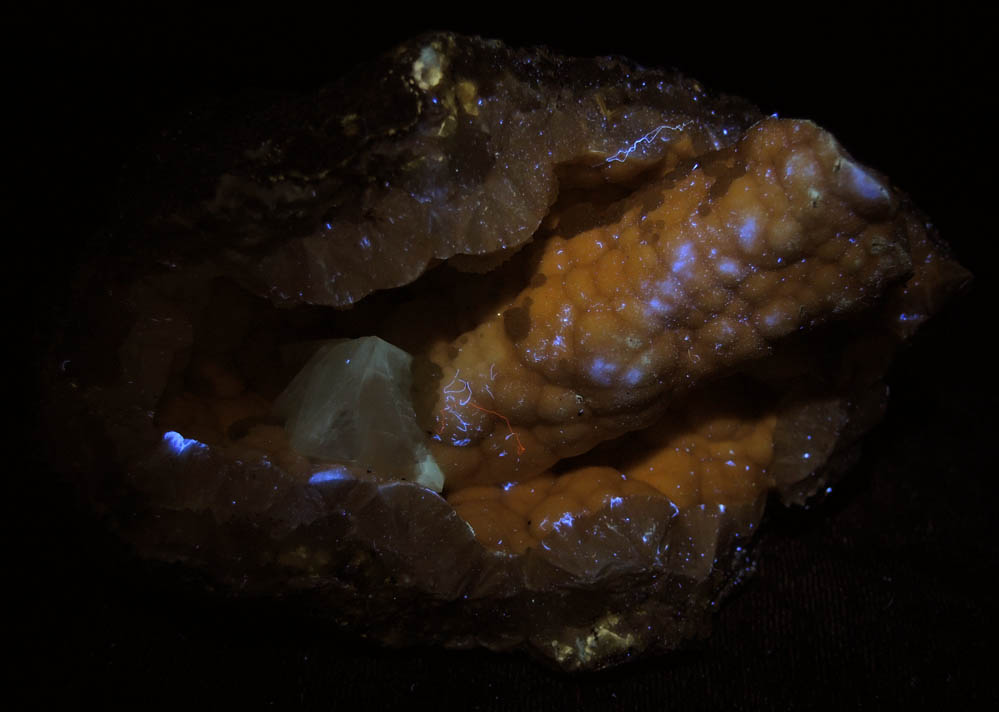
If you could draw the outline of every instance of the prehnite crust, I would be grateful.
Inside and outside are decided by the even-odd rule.
[[[810,122],[767,119],[745,101],[710,94],[694,80],[614,59],[581,60],[446,33],[417,38],[327,89],[229,118],[190,113],[211,129],[167,131],[133,200],[140,226],[127,259],[99,257],[81,271],[76,293],[109,328],[67,331],[52,353],[52,450],[118,531],[145,558],[183,562],[242,593],[297,597],[367,635],[391,644],[423,642],[529,651],[565,669],[597,669],[704,634],[719,601],[753,568],[751,550],[768,495],[802,505],[848,467],[886,406],[885,372],[898,347],[969,280],[923,216],[885,178],[856,163],[827,133]],[[81,367],[69,376],[54,366],[68,358]],[[188,135],[225,137],[193,145]]]

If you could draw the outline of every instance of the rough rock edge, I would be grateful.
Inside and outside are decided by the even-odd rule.
[[[373,291],[409,284],[439,259],[513,252],[530,240],[559,192],[555,167],[584,160],[604,165],[616,155],[657,161],[684,130],[703,147],[724,148],[761,115],[755,107],[738,98],[710,94],[697,82],[674,72],[646,69],[622,58],[579,59],[557,55],[545,48],[513,49],[498,42],[435,32],[406,42],[371,64],[312,95],[286,99],[243,116],[244,106],[196,112],[151,149],[158,162],[144,169],[148,191],[132,198],[153,215],[135,219],[137,227],[151,236],[159,262],[183,267],[209,258],[247,287],[277,304],[313,303],[345,308]],[[405,216],[406,228],[400,230],[396,219]],[[434,56],[438,69],[427,68]],[[522,149],[529,136],[531,152]]]

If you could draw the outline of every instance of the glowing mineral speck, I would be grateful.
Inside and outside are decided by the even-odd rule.
[[[756,217],[749,217],[743,222],[738,231],[740,243],[744,249],[751,250],[755,245],[756,239],[759,233]]]
[[[434,46],[428,45],[421,50],[419,57],[412,64],[412,76],[421,90],[428,90],[438,85],[443,77],[443,58]]]
[[[204,444],[195,439],[184,438],[181,434],[175,431],[169,431],[163,435],[163,441],[174,454],[179,455],[192,448],[203,448]]]
[[[309,484],[315,484],[333,481],[337,481],[346,480],[351,478],[348,470],[343,467],[335,467],[317,472],[310,477]]]

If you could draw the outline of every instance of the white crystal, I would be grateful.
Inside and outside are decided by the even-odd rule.
[[[443,489],[443,474],[427,448],[425,437],[418,426],[410,394],[412,356],[376,336],[356,339],[329,342],[319,349],[274,403],[274,412],[285,418],[292,448],[301,454],[324,460],[354,464],[371,472],[373,479],[410,480],[439,492]]]

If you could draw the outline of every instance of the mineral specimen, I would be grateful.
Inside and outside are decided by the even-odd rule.
[[[81,275],[80,296],[124,324],[59,346],[55,358],[100,365],[52,384],[51,396],[70,406],[55,423],[63,451],[84,474],[109,455],[121,473],[127,504],[99,495],[118,531],[145,557],[183,562],[245,592],[300,597],[379,640],[526,649],[566,669],[601,668],[647,651],[672,649],[702,631],[718,601],[752,568],[751,545],[769,493],[801,505],[851,464],[860,437],[879,421],[885,405],[884,373],[898,346],[970,279],[907,198],[811,122],[766,118],[742,100],[711,95],[693,80],[614,59],[580,60],[447,33],[417,38],[315,96],[288,100],[218,127],[225,141],[191,145],[184,130],[166,134],[147,191],[135,197],[143,218],[128,260],[97,260]]]

